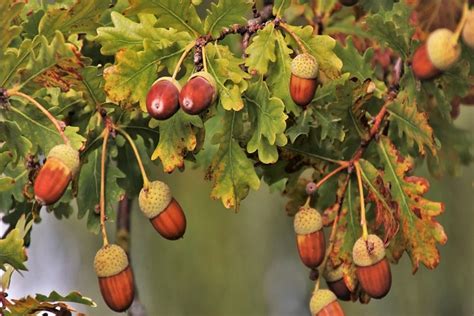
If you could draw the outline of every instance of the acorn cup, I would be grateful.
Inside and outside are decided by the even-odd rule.
[[[464,25],[462,33],[462,37],[463,41],[466,45],[472,49],[474,49],[474,10],[470,10],[467,16],[466,22]]]
[[[314,57],[307,53],[303,53],[296,56],[291,63],[290,94],[294,102],[300,106],[304,107],[312,101],[317,87],[317,80],[319,69],[318,63]]]
[[[294,229],[296,234],[297,246],[300,257],[303,263],[310,268],[317,268],[322,262],[325,255],[325,237],[322,228],[322,220],[321,216],[317,210],[308,206],[302,206],[296,214],[294,218]]]
[[[343,316],[345,315],[335,295],[332,291],[324,289],[318,289],[312,296],[310,302],[310,306],[311,316]]]
[[[193,115],[199,114],[206,110],[215,100],[217,96],[217,87],[214,79],[209,73],[202,71],[192,75],[184,86],[179,95],[179,104],[182,110],[187,113]]]
[[[448,29],[437,29],[429,35],[427,41],[418,48],[413,55],[412,64],[412,69],[414,74],[418,79],[423,80],[431,79],[442,73],[443,71],[447,70],[458,61],[461,53],[461,47],[457,42],[452,44],[452,39],[454,35],[453,32]]]
[[[351,297],[351,292],[348,288],[343,279],[343,274],[342,263],[340,266],[334,269],[332,267],[330,270],[328,264],[324,273],[324,277],[327,283],[329,289],[336,295],[338,299],[345,301],[349,301]]]
[[[62,144],[53,147],[48,154],[46,162],[41,168],[34,182],[34,188],[35,198],[41,205],[51,205],[58,201],[62,196],[66,190],[69,184],[78,171],[80,164],[79,152],[71,147],[70,145]]]
[[[139,207],[147,218],[149,218],[154,228],[165,238],[171,240],[175,240],[180,238],[184,235],[186,228],[186,217],[181,207],[178,203],[172,196],[169,186],[163,182],[159,181],[154,181],[149,184],[148,190],[144,188],[140,191],[139,198]]]
[[[146,105],[147,111],[151,117],[160,120],[165,120],[169,118],[178,111],[179,107],[179,95],[181,90],[181,86],[178,81],[177,81],[171,77],[162,77],[155,81],[148,92],[146,100]]]
[[[94,268],[98,277],[100,290],[103,298],[107,305],[113,310],[117,312],[122,312],[128,309],[134,301],[134,286],[133,273],[129,263],[127,255],[121,247],[112,243],[101,248],[97,253],[94,260]]]
[[[378,236],[372,234],[368,236],[366,242],[361,236],[355,243],[353,247],[353,260],[356,266],[356,275],[363,290],[370,296],[377,299],[383,298],[389,291],[391,286],[391,274],[390,265],[385,255],[385,250],[383,242]]]

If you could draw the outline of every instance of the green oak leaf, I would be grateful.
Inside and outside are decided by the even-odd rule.
[[[251,10],[252,5],[253,1],[249,0],[219,0],[218,4],[212,2],[204,23],[204,29],[205,33],[210,34],[214,37],[218,37],[223,28],[228,27],[235,24],[242,24],[246,21],[246,17]]]
[[[82,1],[78,0],[74,4],[67,8],[57,8],[51,7],[46,11],[39,24],[39,32],[47,37],[52,36],[55,30],[61,30],[62,34],[79,33],[84,33],[93,34],[100,25],[98,21],[101,16],[109,7],[109,1]]]
[[[8,47],[12,40],[16,38],[22,31],[22,27],[16,25],[12,25],[12,21],[19,16],[24,7],[24,3],[22,2],[11,3],[11,1],[0,1],[0,51],[4,51]]]
[[[277,17],[282,17],[285,11],[291,4],[291,0],[275,0],[273,6],[273,15],[275,15]]]
[[[219,94],[219,101],[224,109],[238,111],[244,107],[244,103],[241,96],[248,86],[247,79],[250,79],[250,75],[242,70],[240,66],[244,61],[240,58],[235,57],[228,47],[219,45],[208,45],[206,48],[206,57],[208,65],[208,71],[215,78]]]
[[[276,61],[276,40],[275,35],[276,31],[273,23],[270,23],[260,30],[253,36],[251,44],[247,48],[245,52],[248,56],[246,59],[245,64],[249,69],[250,72],[256,72],[262,75],[264,75],[268,72],[269,64]]]
[[[35,299],[40,302],[68,302],[80,304],[88,306],[94,307],[97,305],[89,298],[84,296],[80,293],[75,291],[71,292],[64,296],[55,291],[52,291],[49,295],[37,294],[36,293]]]
[[[150,125],[151,128],[159,127],[160,136],[158,144],[151,157],[152,161],[158,158],[162,161],[164,171],[169,173],[173,171],[177,168],[184,168],[184,157],[186,153],[195,150],[197,143],[197,138],[192,126],[199,127],[204,127],[200,118],[201,117],[187,114],[183,111],[179,111],[168,119],[163,121],[151,120]]]
[[[144,49],[144,40],[146,39],[158,49],[162,49],[170,46],[177,41],[190,41],[191,39],[188,33],[184,32],[178,32],[174,29],[156,28],[154,26],[157,20],[152,14],[139,14],[139,23],[129,19],[117,12],[112,12],[111,15],[112,22],[114,26],[101,27],[97,29],[98,36],[95,39],[102,45],[101,49],[101,53],[105,55],[113,55],[123,49],[128,49],[136,51],[140,51]]]
[[[19,48],[9,48],[7,51],[3,52],[0,49],[0,87],[9,87],[19,83],[21,81],[20,70],[24,68],[28,63],[32,48],[33,44],[31,40],[25,39],[21,44]]]
[[[101,147],[89,152],[85,158],[81,168],[78,183],[77,199],[78,209],[78,218],[81,219],[87,214],[87,227],[91,232],[98,233],[100,225],[100,219],[98,214],[100,198],[100,184],[101,162]],[[106,165],[105,196],[105,213],[108,220],[115,220],[115,208],[116,204],[124,196],[124,191],[117,183],[119,179],[127,177],[124,173],[109,161]]]
[[[181,31],[185,31],[194,36],[201,34],[203,34],[203,24],[196,11],[195,7],[190,5],[189,1],[183,0],[129,0],[130,8],[127,9],[126,14],[147,13],[153,13],[157,18],[156,27],[171,28]]]
[[[387,136],[382,136],[378,144],[377,148],[379,156],[384,166],[384,173],[383,180],[391,184],[391,192],[394,199],[398,203],[400,222],[400,239],[410,256],[413,267],[413,272],[416,272],[421,261],[428,269],[433,269],[438,265],[440,258],[439,252],[436,246],[438,242],[441,245],[446,243],[447,237],[442,226],[434,219],[444,211],[444,206],[442,203],[430,201],[422,196],[429,190],[429,182],[423,178],[406,175],[413,169],[414,163],[410,158],[403,157]],[[396,260],[398,256],[394,256]]]
[[[239,209],[240,201],[248,195],[250,188],[257,190],[260,185],[260,181],[255,171],[253,164],[239,144],[235,137],[238,129],[240,112],[230,111],[220,111],[218,115],[221,128],[218,133],[214,134],[213,143],[219,144],[219,148],[212,160],[211,164],[208,169],[207,176],[212,182],[211,198],[216,199],[220,199],[226,208],[230,208]]]
[[[253,134],[247,145],[247,150],[250,154],[258,150],[260,161],[264,163],[275,163],[278,159],[277,146],[282,146],[286,145],[287,141],[285,134],[287,116],[284,112],[285,107],[282,101],[275,97],[271,96],[270,92],[266,84],[263,79],[251,84],[246,92],[244,97],[249,114],[253,129]]]
[[[314,121],[316,126],[321,128],[321,140],[325,140],[327,138],[341,142],[345,139],[345,134],[344,127],[339,124],[341,120],[340,118],[334,117],[324,111],[315,108],[314,112],[314,116],[315,120]]]
[[[275,62],[271,64],[268,72],[268,76],[266,80],[272,95],[281,99],[285,105],[286,111],[294,113],[296,115],[300,114],[301,109],[293,100],[289,92],[289,88],[291,75],[291,59],[290,55],[294,52],[289,48],[281,32],[277,31],[275,34],[276,40],[276,55],[277,57]]]
[[[21,270],[28,270],[24,264],[27,259],[26,254],[24,247],[24,241],[19,229],[15,228],[16,229],[11,230],[6,237],[0,240],[0,267],[4,272],[6,269],[5,264],[11,265],[14,269]]]
[[[0,121],[0,140],[6,143],[4,144],[10,151],[9,156],[14,166],[19,162],[21,158],[26,157],[30,153],[32,153],[32,149],[33,145],[29,139],[23,136],[20,128],[18,124],[14,121]]]

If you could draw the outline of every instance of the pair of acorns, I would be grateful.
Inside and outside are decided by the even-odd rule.
[[[94,260],[94,268],[99,280],[99,287],[104,300],[111,309],[117,312],[122,312],[128,309],[133,302],[134,296],[134,285],[132,269],[129,264],[127,255],[121,247],[113,244],[109,244],[101,248],[97,253]],[[155,229],[166,239],[175,240],[182,237],[186,228],[186,219],[181,207],[178,203],[172,196],[169,186],[160,181],[154,181],[149,184],[148,188],[143,188],[140,193],[139,198],[139,206],[141,210],[150,220]]]
[[[214,78],[208,72],[202,71],[193,74],[182,89],[178,81],[171,77],[162,77],[155,81],[148,92],[146,100],[146,105],[147,111],[151,117],[160,120],[166,120],[176,113],[181,108],[185,112],[192,115],[196,115],[201,113],[207,109],[215,100],[217,96],[217,90]]]
[[[412,61],[412,69],[415,76],[421,80],[426,80],[434,78],[450,68],[459,60],[461,53],[461,47],[455,37],[455,35],[450,29],[442,28],[434,31],[429,35],[425,43],[422,44],[414,53]],[[471,10],[468,14],[467,19],[462,31],[463,42],[472,49],[474,49],[474,10]]]
[[[391,275],[390,266],[386,257],[383,241],[377,235],[368,235],[366,240],[362,237],[356,241],[353,247],[352,257],[356,267],[356,275],[362,289],[370,296],[374,298],[382,298],[389,292],[391,285]],[[294,228],[296,235],[298,252],[301,259],[304,264],[311,269],[315,269],[323,262],[326,251],[322,220],[321,216],[317,210],[308,206],[304,206],[299,209],[294,218]],[[342,265],[334,270],[325,270],[325,276],[328,286],[332,290],[319,290],[314,293],[310,305],[312,315],[343,315],[342,309],[336,299],[350,300],[351,292],[346,285],[343,279]]]

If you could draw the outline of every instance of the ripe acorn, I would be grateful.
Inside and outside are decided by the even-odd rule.
[[[209,73],[202,71],[192,75],[184,86],[179,95],[179,103],[183,111],[189,114],[195,115],[200,113],[207,109],[215,100],[217,96],[217,87],[214,79]]]
[[[385,256],[385,250],[383,242],[378,236],[371,234],[365,241],[361,236],[355,243],[353,247],[353,260],[356,266],[356,275],[363,290],[370,296],[377,299],[384,297],[389,292],[391,285],[391,274],[389,262]]]
[[[159,181],[154,181],[150,183],[148,188],[144,188],[140,191],[139,198],[139,207],[145,215],[149,219],[156,230],[165,238],[171,240],[175,240],[180,238],[184,235],[186,228],[186,217],[181,207],[178,203],[172,196],[169,186],[163,182]]]
[[[351,6],[355,5],[358,1],[359,0],[339,0],[340,3],[345,6]]]
[[[448,29],[443,28],[436,30],[429,35],[427,41],[415,51],[412,61],[412,69],[415,76],[421,80],[425,80],[433,78],[449,68],[458,61],[461,53],[461,48],[457,41],[453,43],[452,40],[454,33]]]
[[[181,90],[181,86],[178,81],[177,81],[171,77],[162,77],[155,81],[148,92],[146,100],[146,105],[147,111],[151,117],[160,120],[165,120],[172,116],[179,108],[179,94]]]
[[[77,172],[80,164],[79,152],[71,147],[70,145],[62,144],[53,147],[48,154],[46,162],[41,168],[35,180],[34,187],[35,198],[41,205],[51,205],[58,201],[64,193],[70,182]]]
[[[123,249],[119,245],[110,244],[101,248],[97,253],[94,260],[94,268],[98,277],[100,290],[103,298],[107,305],[113,310],[117,312],[122,312],[128,309],[131,305],[134,299],[134,288],[133,273],[129,263],[127,255]]]
[[[311,316],[344,316],[344,312],[339,304],[335,295],[332,291],[324,289],[319,289],[313,293],[310,302],[310,306]]]
[[[302,206],[295,215],[294,220],[294,228],[296,235],[298,252],[303,263],[310,268],[315,268],[320,265],[324,258],[325,254],[325,240],[324,233],[322,229],[322,220],[321,216],[317,210],[308,206]]]
[[[464,25],[462,33],[462,37],[465,44],[469,47],[473,49],[474,49],[474,10],[470,10],[467,16],[467,19],[465,24]]]
[[[336,298],[346,301],[350,300],[351,296],[351,293],[343,279],[343,272],[342,265],[334,269],[330,268],[331,269],[326,268],[324,275],[324,277],[330,290],[338,297]]]
[[[313,56],[307,53],[297,55],[292,61],[291,66],[290,94],[294,102],[299,105],[304,107],[312,101],[317,87],[317,80],[319,68],[318,62],[316,60]]]

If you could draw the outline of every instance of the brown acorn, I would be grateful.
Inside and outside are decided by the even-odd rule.
[[[61,144],[52,148],[48,154],[46,162],[41,168],[34,182],[34,188],[35,198],[41,205],[50,205],[55,203],[61,198],[70,182],[77,172],[80,164],[79,153],[78,151],[73,149],[70,145]]]
[[[447,70],[458,61],[461,53],[461,49],[457,41],[453,42],[453,32],[448,29],[437,29],[429,35],[427,41],[418,48],[415,52],[412,59],[412,69],[415,76],[416,77],[421,80],[425,80],[433,78],[440,74],[444,71]]]
[[[317,210],[308,206],[302,206],[295,215],[294,220],[294,229],[296,234],[297,246],[300,257],[303,263],[310,268],[315,268],[320,265],[324,258],[325,254],[325,237],[322,228],[322,220],[321,216]]]
[[[149,218],[155,229],[165,238],[171,240],[175,240],[180,238],[184,235],[186,228],[186,217],[180,205],[172,196],[169,186],[160,181],[154,181],[150,183],[148,188],[143,188],[139,195],[139,204],[140,208],[147,218]]]
[[[338,299],[345,301],[349,301],[351,297],[351,293],[344,281],[343,274],[342,265],[334,269],[329,267],[329,265],[327,265],[324,275],[324,277],[330,290],[336,295]]]
[[[310,302],[310,306],[311,316],[343,316],[345,315],[335,295],[332,291],[324,289],[319,289],[313,293]]]
[[[385,250],[383,242],[377,235],[370,234],[365,241],[362,237],[357,240],[353,247],[353,260],[356,266],[356,275],[363,290],[370,296],[377,299],[384,297],[389,292],[391,285],[391,274],[390,265],[385,255]]]
[[[463,27],[462,35],[463,41],[466,45],[472,49],[474,49],[474,10],[470,10],[467,17],[466,22]]]
[[[179,94],[181,90],[180,84],[174,78],[170,77],[162,77],[155,81],[148,92],[146,100],[146,105],[147,111],[151,117],[160,120],[165,120],[172,116],[179,108]]]
[[[179,95],[179,104],[183,111],[189,114],[194,115],[198,114],[206,110],[215,100],[217,96],[217,87],[214,79],[209,73],[202,71],[192,75],[184,86]]]
[[[134,299],[134,288],[133,273],[129,263],[127,255],[121,247],[113,244],[109,244],[100,249],[97,253],[94,260],[94,268],[98,277],[100,290],[103,298],[107,305],[113,310],[117,312],[122,312],[128,309],[131,305]]]
[[[359,0],[339,0],[340,3],[345,6],[351,6],[355,5],[358,1]]]
[[[291,65],[290,94],[294,102],[299,105],[304,107],[312,101],[317,87],[317,80],[319,69],[318,63],[312,55],[305,53],[296,56],[292,61]]]

